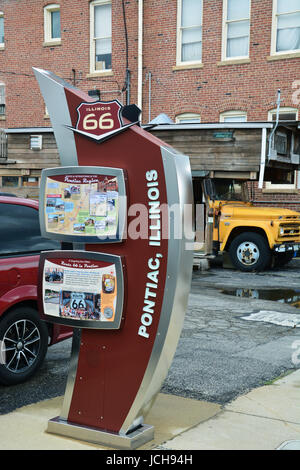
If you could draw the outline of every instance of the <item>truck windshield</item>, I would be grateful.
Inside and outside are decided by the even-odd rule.
[[[249,201],[248,190],[246,181],[226,179],[214,179],[213,182],[215,195],[214,196],[216,200],[231,201],[240,201],[247,202]]]

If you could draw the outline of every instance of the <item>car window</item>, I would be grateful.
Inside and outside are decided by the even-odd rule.
[[[26,253],[39,252],[45,250],[60,249],[60,243],[56,241],[41,237],[39,221],[39,212],[34,208],[22,205],[1,203],[0,208],[0,255],[19,254]]]

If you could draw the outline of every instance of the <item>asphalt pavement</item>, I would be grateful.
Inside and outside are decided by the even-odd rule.
[[[261,273],[242,273],[229,269],[222,269],[217,262],[207,271],[194,271],[188,309],[175,357],[161,391],[160,397],[169,397],[172,405],[174,400],[181,400],[182,410],[188,402],[198,410],[198,424],[191,420],[191,426],[187,423],[181,428],[178,422],[172,427],[180,431],[172,433],[160,433],[161,439],[155,442],[157,449],[161,445],[168,449],[187,449],[194,440],[199,448],[230,448],[230,441],[207,440],[210,435],[209,429],[219,426],[220,436],[234,436],[229,429],[244,437],[237,448],[247,448],[247,427],[259,417],[269,426],[280,423],[277,438],[261,445],[249,439],[248,446],[255,448],[275,448],[287,441],[288,445],[298,446],[300,419],[300,410],[296,398],[299,393],[300,341],[300,312],[297,301],[300,290],[300,259],[295,259],[286,267]],[[28,405],[39,407],[47,402],[51,403],[49,415],[53,410],[52,400],[60,400],[64,393],[71,347],[71,339],[49,348],[44,364],[36,376],[24,384],[12,387],[0,387],[0,413],[7,418],[28,409]],[[198,426],[202,426],[200,435],[208,437],[203,440],[191,434],[193,441],[182,441]],[[290,398],[283,407],[286,380],[290,388]],[[272,390],[274,395],[271,415],[266,414]],[[274,300],[268,300],[264,297],[265,291],[274,291]],[[295,432],[280,432],[291,425]],[[245,404],[252,402],[254,409],[243,408]],[[239,428],[238,415],[241,419],[242,432]],[[258,401],[254,397],[256,393],[260,397]],[[259,429],[263,432],[262,420]],[[276,395],[279,388],[283,391]],[[203,411],[205,418],[201,418]]]

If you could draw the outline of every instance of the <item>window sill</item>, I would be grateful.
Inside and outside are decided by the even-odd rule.
[[[292,52],[288,53],[278,54],[278,53],[267,57],[267,61],[273,61],[286,59],[290,59],[299,58],[300,56],[300,52],[298,51],[296,52]]]
[[[61,44],[61,40],[56,40],[58,41],[46,41],[43,43],[43,47],[49,47],[60,46]]]
[[[295,188],[281,188],[283,189],[275,188],[266,188],[262,190],[262,193],[267,194],[297,194],[300,192]]]
[[[5,49],[5,45],[4,44],[0,44],[0,50],[4,50]]]
[[[106,70],[102,71],[98,71],[92,72],[86,75],[86,78],[102,77],[109,76],[113,76],[114,74],[112,70]]]
[[[242,64],[247,64],[251,63],[251,60],[249,58],[246,58],[242,59],[232,59],[224,60],[220,62],[217,63],[217,66],[237,65]]]
[[[194,64],[183,64],[177,65],[172,68],[173,71],[177,71],[189,69],[200,69],[204,67],[203,63],[198,63]]]
[[[1,122],[2,121],[6,120],[6,116],[1,115],[0,118]]]

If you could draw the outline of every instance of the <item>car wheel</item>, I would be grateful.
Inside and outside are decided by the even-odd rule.
[[[271,259],[271,252],[267,242],[263,236],[259,234],[250,232],[246,232],[237,236],[232,242],[229,249],[229,254],[232,262],[235,267],[242,271],[251,271],[255,270],[260,271],[266,269],[270,265]]]
[[[46,355],[48,344],[48,330],[46,324],[40,319],[37,311],[29,307],[20,307],[11,311],[1,319],[0,324],[0,382],[5,385],[17,384],[23,382],[29,378],[35,373],[42,363]]]

